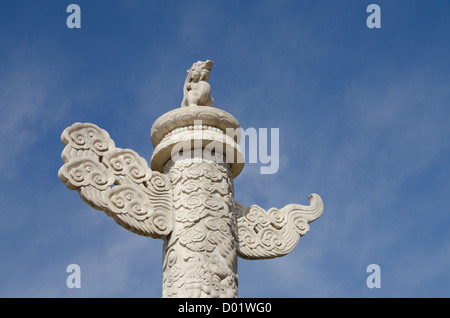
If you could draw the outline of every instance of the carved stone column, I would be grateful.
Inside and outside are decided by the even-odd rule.
[[[236,237],[236,223],[233,196],[233,184],[231,174],[227,164],[221,164],[210,160],[198,159],[182,159],[167,165],[167,171],[173,183],[174,225],[172,232],[164,241],[163,280],[163,297],[237,297],[237,256],[235,247]]]
[[[151,163],[152,170],[160,171],[168,176],[172,185],[173,217],[173,228],[171,234],[164,239],[163,280],[163,297],[237,297],[237,259],[236,244],[238,240],[234,199],[233,178],[242,170],[243,160],[238,143],[238,122],[233,116],[217,108],[194,106],[190,106],[172,111],[160,117],[152,127],[152,139],[155,149]]]
[[[208,79],[212,65],[211,61],[193,63],[187,75],[183,91],[184,95],[181,107],[168,112],[157,119],[151,128],[151,138],[154,148],[150,169],[146,160],[131,149],[118,148],[105,130],[91,123],[76,123],[62,131],[61,140],[65,146],[62,153],[63,165],[58,172],[59,179],[70,189],[78,192],[82,200],[97,210],[103,211],[122,227],[136,234],[164,240],[163,273],[163,297],[237,297],[237,257],[254,260],[281,257],[294,249],[301,237],[309,231],[309,224],[322,215],[324,207],[321,197],[314,193],[309,196],[310,205],[289,204],[281,208],[271,208],[267,211],[255,204],[248,207],[234,201],[233,179],[243,170],[244,159],[239,146],[240,130],[238,121],[230,114],[213,106]]]

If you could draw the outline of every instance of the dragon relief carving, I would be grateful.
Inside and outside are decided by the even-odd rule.
[[[165,241],[164,248],[166,257],[163,262],[163,281],[165,297],[237,297],[237,257],[235,247],[235,242],[237,237],[233,195],[233,184],[230,170],[227,165],[200,158],[193,159],[189,158],[167,163],[165,169],[172,183],[172,187],[174,214],[174,227],[170,236]]]

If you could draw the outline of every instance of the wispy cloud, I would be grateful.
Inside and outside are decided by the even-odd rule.
[[[30,48],[21,47],[10,52],[11,57],[9,65],[4,66],[0,79],[0,111],[2,122],[0,129],[0,146],[2,150],[0,157],[0,170],[4,176],[11,177],[17,170],[17,161],[25,155],[31,155],[29,148],[41,138],[41,134],[59,119],[64,112],[66,104],[56,89],[59,77],[54,65],[40,61],[40,58],[29,53]]]

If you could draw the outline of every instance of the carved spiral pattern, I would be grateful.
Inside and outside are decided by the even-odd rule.
[[[111,167],[113,172],[117,175],[128,176],[133,182],[138,183],[149,180],[152,174],[145,160],[141,157],[134,151],[129,149],[124,149],[116,148],[115,150],[106,156],[104,162],[106,166]]]
[[[169,162],[166,166],[166,172],[171,179],[174,211],[175,225],[171,235],[164,241],[165,257],[163,264],[164,273],[163,282],[163,297],[237,297],[237,259],[235,246],[236,236],[236,222],[234,214],[233,191],[231,172],[226,164],[220,164],[204,159],[184,159],[174,162]]]
[[[114,175],[101,164],[90,158],[83,158],[79,159],[73,159],[60,170],[60,177],[69,189],[76,189],[80,187],[84,187],[91,186],[100,190],[104,190],[111,186],[114,182]]]
[[[262,259],[278,257],[285,255],[291,251],[297,244],[301,236],[305,235],[309,230],[309,223],[317,219],[323,213],[323,202],[318,194],[313,194],[309,197],[311,201],[311,206],[305,206],[297,204],[290,204],[280,209],[272,208],[267,211],[256,205],[246,207],[236,202],[236,208],[238,232],[239,236],[238,255],[243,258],[250,259]]]
[[[149,217],[153,214],[152,206],[147,196],[144,192],[136,192],[134,188],[129,186],[117,186],[108,191],[108,198],[111,202],[110,206],[111,210],[115,213],[128,213],[132,214],[135,219],[139,220],[143,220]]]
[[[68,149],[81,150],[89,150],[99,156],[103,156],[115,148],[115,144],[106,131],[100,128],[93,124],[87,123],[75,123],[70,127],[66,128],[62,134],[61,139],[64,144],[69,146]],[[68,156],[72,157],[74,156],[69,154]]]
[[[158,238],[166,237],[172,229],[172,201],[170,180],[165,175],[150,170],[145,159],[141,157],[133,150],[117,148],[107,132],[93,124],[76,123],[64,131],[61,138],[66,147],[63,151],[62,158],[65,163],[58,172],[59,179],[70,189],[78,191],[82,199],[94,208],[103,211],[123,227],[138,234]]]
[[[171,189],[170,184],[168,178],[161,174],[157,172],[153,172],[151,178],[147,184],[147,188],[151,189],[155,192],[167,192],[167,190]]]

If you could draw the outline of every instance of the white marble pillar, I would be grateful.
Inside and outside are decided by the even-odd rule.
[[[95,209],[103,211],[124,228],[137,234],[164,240],[163,255],[163,297],[237,297],[237,257],[248,259],[267,259],[286,255],[296,246],[300,238],[309,231],[309,223],[321,216],[323,211],[323,202],[317,194],[309,195],[310,205],[289,204],[280,209],[272,208],[267,211],[256,205],[246,206],[234,201],[233,179],[240,174],[244,166],[244,159],[239,146],[239,123],[231,114],[214,107],[208,80],[212,65],[211,61],[198,61],[188,71],[183,90],[184,96],[180,107],[164,114],[156,120],[151,129],[151,140],[155,148],[151,160],[151,170],[146,160],[130,149],[117,148],[107,132],[92,123],[76,123],[64,130],[61,139],[65,147],[62,153],[64,164],[57,173],[60,179],[70,190],[77,190],[83,200]]]

